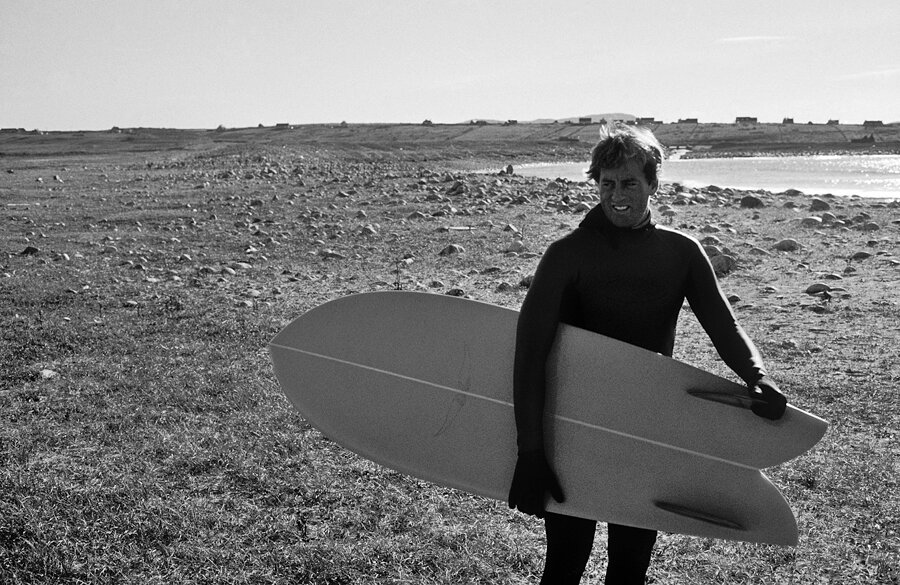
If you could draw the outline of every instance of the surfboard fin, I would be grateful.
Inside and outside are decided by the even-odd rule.
[[[690,518],[695,520],[734,530],[744,531],[745,529],[741,524],[710,513],[701,511],[669,502],[661,501],[658,500],[653,502],[655,506],[667,512]]]
[[[688,394],[694,397],[731,406],[749,409],[757,402],[764,402],[751,397],[735,394],[729,392],[691,388],[687,390]]]

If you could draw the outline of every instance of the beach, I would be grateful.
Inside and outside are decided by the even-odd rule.
[[[398,289],[457,295],[518,309],[543,250],[577,225],[598,198],[589,183],[519,176],[514,169],[525,162],[584,159],[591,145],[587,138],[560,139],[559,128],[544,129],[545,138],[514,139],[478,128],[350,127],[308,130],[158,131],[3,136],[0,140],[0,330],[0,582],[11,583],[80,582],[526,583],[541,573],[543,527],[538,521],[507,510],[506,504],[447,489],[377,466],[335,445],[293,411],[275,382],[265,345],[289,321],[322,302],[354,292]],[[829,420],[832,428],[811,452],[765,472],[790,501],[800,527],[800,546],[783,548],[662,534],[649,575],[660,583],[898,583],[900,579],[900,354],[900,204],[891,200],[664,184],[651,204],[654,220],[702,241],[738,319],[759,348],[771,374],[794,405]],[[735,380],[686,306],[679,321],[675,358]],[[605,549],[597,545],[587,573],[594,580],[604,573]],[[501,132],[539,132],[519,126]]]

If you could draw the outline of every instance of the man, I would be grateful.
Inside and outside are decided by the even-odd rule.
[[[524,301],[518,322],[514,378],[514,396],[517,431],[518,459],[509,497],[509,506],[544,519],[548,543],[542,584],[578,584],[589,558],[597,522],[544,511],[547,493],[561,503],[565,495],[544,455],[543,428],[546,362],[559,322],[574,325],[669,356],[673,353],[677,317],[685,298],[723,359],[746,383],[757,415],[776,420],[782,416],[787,402],[774,383],[767,378],[760,355],[735,318],[701,246],[695,239],[651,222],[649,199],[658,190],[658,174],[663,158],[663,148],[649,130],[619,125],[603,128],[587,174],[598,184],[600,203],[589,212],[576,230],[550,245],[541,260]],[[656,538],[656,531],[609,524],[606,584],[643,584]]]

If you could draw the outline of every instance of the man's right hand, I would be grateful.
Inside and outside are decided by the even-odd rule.
[[[555,474],[548,464],[543,449],[538,449],[519,454],[509,495],[509,507],[539,518],[543,518],[545,509],[545,498],[548,490],[555,501],[562,503],[565,499]]]

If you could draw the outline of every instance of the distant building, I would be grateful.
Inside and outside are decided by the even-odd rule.
[[[433,122],[429,119],[425,119],[422,123],[423,126],[432,126],[433,124]]]
[[[790,125],[794,124],[794,119],[792,118],[784,118],[782,122],[782,124],[786,125]]]
[[[735,123],[740,124],[744,123],[749,124],[754,124],[758,123],[758,121],[757,117],[737,117]]]
[[[592,122],[592,118],[588,117],[579,117],[578,120],[578,124],[591,124]]]
[[[650,125],[662,123],[663,122],[658,121],[653,117],[637,117],[635,123],[638,125]]]
[[[291,129],[291,125],[288,123],[276,123],[275,128],[277,130],[282,130]]]
[[[677,123],[682,124],[697,124],[699,123],[698,118],[681,118],[683,119],[679,119]]]
[[[519,121],[512,119],[505,121],[504,125],[517,125]]]
[[[863,124],[864,127],[879,127],[884,126],[883,121],[879,120],[866,120]]]
[[[27,131],[23,128],[0,128],[0,133],[24,133]]]
[[[827,125],[840,125],[840,121],[837,119],[829,119],[827,123]]]

